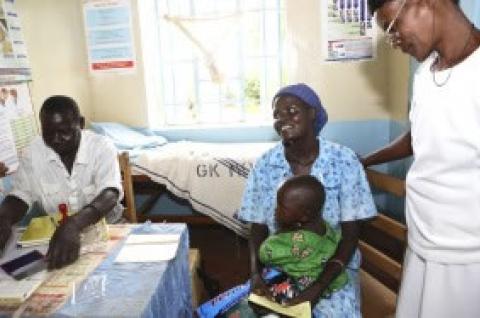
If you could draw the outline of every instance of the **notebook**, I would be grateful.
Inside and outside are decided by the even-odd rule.
[[[24,302],[39,286],[42,282],[42,280],[22,280],[18,281],[12,280],[0,280],[0,303],[12,304],[18,304]]]
[[[30,277],[20,280],[15,280],[11,278],[7,277],[0,277],[0,304],[13,305],[17,305],[24,302],[28,298],[32,295],[32,294],[42,283],[48,277],[48,273],[46,271],[42,271]]]
[[[28,247],[47,244],[58,226],[61,219],[61,215],[58,213],[52,215],[33,218],[16,243],[22,247]],[[108,240],[108,228],[104,217],[102,220],[93,225],[89,226],[82,231],[81,238],[82,245],[94,243],[98,241],[104,241]]]
[[[22,247],[27,247],[39,245],[48,243],[53,234],[54,233],[60,218],[57,214],[54,216],[45,216],[33,218],[26,229],[22,234],[16,243]]]
[[[248,299],[249,301],[266,308],[272,310],[273,312],[281,314],[287,317],[306,318],[311,318],[311,308],[309,302],[304,302],[297,305],[285,307],[281,305],[262,296],[257,295],[253,293],[251,293]]]

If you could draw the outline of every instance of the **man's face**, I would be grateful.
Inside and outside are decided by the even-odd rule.
[[[386,2],[381,8],[376,11],[376,18],[379,25],[385,32],[390,25],[387,36],[391,38],[392,45],[396,48],[400,48],[403,52],[410,55],[420,62],[424,60],[433,52],[433,34],[434,30],[433,23],[433,13],[431,7],[421,3],[417,0],[392,0]]]
[[[314,128],[315,110],[301,101],[301,100],[296,97],[287,95],[278,98],[275,103],[273,109],[274,127],[279,136],[281,137],[284,142],[301,138],[309,133],[313,133]]]
[[[81,139],[81,120],[79,119],[75,120],[73,114],[69,112],[66,114],[59,112],[55,112],[48,114],[44,114],[41,116],[42,136],[45,144],[61,156],[73,153],[76,153]]]

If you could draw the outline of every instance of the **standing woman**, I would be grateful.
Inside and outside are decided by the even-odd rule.
[[[257,258],[259,246],[268,235],[274,233],[276,229],[274,210],[276,203],[276,192],[283,181],[295,175],[312,175],[319,179],[325,187],[326,199],[323,211],[323,217],[334,229],[341,230],[342,238],[333,257],[328,260],[324,270],[316,282],[296,298],[292,300],[291,305],[309,300],[312,306],[314,317],[361,317],[358,272],[360,264],[360,255],[357,247],[359,231],[361,221],[376,216],[376,211],[368,184],[362,167],[353,151],[343,146],[327,141],[318,135],[327,121],[327,114],[315,92],[306,84],[295,84],[280,89],[273,100],[274,127],[282,141],[259,158],[249,176],[238,218],[251,224],[250,242],[251,260],[252,290],[265,291],[265,286],[260,278],[261,268]],[[344,288],[324,298],[324,292],[330,283],[345,268],[350,280]]]
[[[465,16],[455,0],[369,0],[370,9],[376,13],[377,22],[382,26],[393,45],[422,63],[415,73],[410,114],[411,130],[386,147],[368,155],[362,160],[365,166],[377,164],[403,158],[413,154],[414,160],[406,177],[406,218],[408,229],[408,246],[404,260],[402,280],[397,307],[397,318],[422,317],[450,317],[467,318],[480,316],[480,87],[480,32]]]

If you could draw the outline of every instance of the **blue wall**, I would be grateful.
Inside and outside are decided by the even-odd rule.
[[[386,120],[368,120],[364,121],[340,121],[328,122],[321,134],[328,139],[345,145],[351,148],[360,154],[364,154],[376,149],[380,146],[389,142],[398,136],[405,128],[405,124],[399,122]],[[207,142],[254,142],[277,141],[280,139],[270,124],[267,126],[228,127],[210,128],[187,128],[157,129],[154,132],[165,137],[170,141],[176,141],[185,140]]]
[[[346,121],[328,122],[321,134],[326,138],[349,147],[360,155],[364,155],[389,143],[403,133],[407,128],[405,123],[386,120],[368,120],[364,121]],[[261,127],[243,127],[200,129],[183,128],[164,130],[156,130],[155,132],[165,137],[170,141],[188,140],[206,142],[249,142],[278,141],[278,137],[271,126]],[[403,220],[404,199],[398,199],[388,195],[374,192],[375,200],[380,209],[388,210],[396,219]],[[162,196],[152,211],[154,213],[162,213],[174,211],[178,214],[184,215],[193,213],[185,201],[179,201],[167,196]],[[375,169],[404,178],[409,163],[405,161],[398,161],[376,167]],[[144,197],[137,197],[139,203],[145,199]]]
[[[480,27],[480,1],[478,0],[460,0],[460,5],[467,16],[476,26],[477,28]]]

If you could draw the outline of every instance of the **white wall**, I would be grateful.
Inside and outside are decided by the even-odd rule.
[[[320,10],[320,0],[287,0],[287,30],[291,45],[291,50],[296,58],[293,64],[297,66],[290,72],[293,81],[305,81],[313,85],[322,99],[327,109],[331,120],[399,119],[406,115],[408,75],[408,58],[395,53],[382,42],[380,37],[378,57],[373,61],[324,64],[320,61],[319,55],[321,43],[320,22],[319,16]],[[394,86],[400,82],[404,84],[399,88]]]
[[[136,45],[137,69],[134,74],[105,74],[98,76],[90,76],[87,71],[87,61],[81,4],[81,0],[17,0],[17,7],[22,21],[33,74],[33,99],[37,108],[48,95],[59,93],[70,95],[78,101],[83,113],[92,121],[115,121],[138,126],[145,126],[147,122],[145,86],[137,12],[137,0],[132,0],[134,39]],[[320,59],[320,0],[286,0],[287,34],[290,41],[287,48],[290,58],[288,62],[289,74],[291,82],[301,81],[309,83],[317,90],[333,121],[380,119],[402,120],[406,118],[407,108],[408,58],[400,53],[394,52],[382,44],[379,48],[378,57],[375,61],[327,64],[322,63]]]
[[[91,92],[89,79],[87,75],[87,59],[82,20],[80,0],[17,0],[16,5],[24,32],[23,33],[32,70],[33,80],[30,86],[33,104],[37,112],[45,99],[51,95],[58,94],[69,95],[77,101],[82,112],[87,119],[93,119],[93,108],[91,102]]]
[[[114,121],[137,126],[147,126],[147,112],[145,86],[144,77],[139,28],[137,5],[137,0],[132,0],[132,15],[133,33],[137,62],[137,67],[135,73],[117,74],[108,74],[92,75],[90,78],[90,89],[92,97],[92,106],[94,110],[94,121]]]

